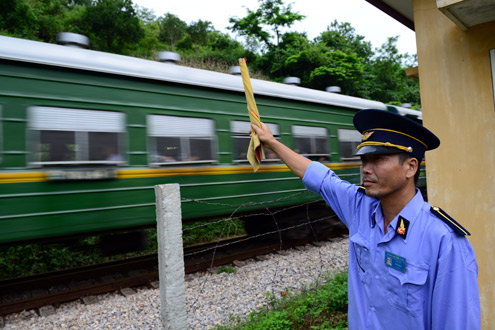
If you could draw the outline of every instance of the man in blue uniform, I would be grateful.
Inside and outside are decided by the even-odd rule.
[[[363,188],[339,179],[328,167],[299,155],[275,139],[266,125],[252,127],[264,145],[275,152],[302,181],[309,190],[320,194],[349,229],[348,314],[350,329],[411,329],[456,329],[463,330],[480,329],[480,306],[477,279],[478,270],[474,250],[465,236],[471,234],[441,209],[426,203],[415,186],[419,173],[419,167],[425,151],[437,148],[440,142],[436,136],[424,127],[405,117],[387,111],[367,109],[359,111],[354,118],[354,125],[362,134],[362,143],[356,148],[362,162]]]

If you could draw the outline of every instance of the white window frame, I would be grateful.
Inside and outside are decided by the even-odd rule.
[[[160,115],[153,114],[147,116],[148,159],[148,163],[152,166],[173,165],[195,163],[213,163],[217,162],[217,140],[215,132],[215,121],[209,118],[187,117],[180,116]],[[156,142],[154,138],[165,138],[180,138],[181,153],[181,157],[191,156],[190,145],[190,138],[204,138],[210,140],[211,154],[211,159],[203,160],[183,160],[157,161],[154,156],[157,152]]]
[[[338,129],[338,137],[339,145],[343,142],[349,142],[358,143],[358,144],[362,141],[361,134],[360,132],[354,129]],[[340,154],[341,161],[355,161],[360,159],[359,156],[344,157],[342,154],[342,147],[341,144],[340,146],[341,156]]]
[[[73,165],[91,165],[95,164],[108,165],[122,165],[126,163],[124,152],[124,145],[126,130],[126,114],[115,111],[70,108],[39,106],[28,107],[28,133],[30,141],[40,141],[40,131],[59,131],[72,132],[75,134],[75,138],[80,144],[89,146],[89,133],[95,132],[100,133],[118,133],[118,153],[122,158],[122,160],[89,160],[89,149],[76,153],[77,159],[74,161],[41,161],[34,158],[36,154],[35,146],[31,144],[30,148],[29,165],[34,166]]]
[[[330,146],[328,140],[329,136],[328,134],[328,130],[326,127],[316,126],[312,126],[292,125],[292,132],[294,140],[294,146],[295,144],[295,139],[299,137],[302,138],[310,138],[311,149],[316,151],[316,138],[325,138],[328,154],[314,153],[301,153],[301,155],[308,157],[318,157],[322,156],[327,157],[329,161],[331,153]]]
[[[250,138],[249,133],[251,129],[251,121],[231,121],[230,124],[231,135],[232,139],[237,138]],[[278,140],[280,140],[280,133],[279,124],[269,123],[264,122],[266,126],[267,125],[274,136]],[[244,163],[248,162],[247,158],[243,159],[234,159],[235,155],[235,149],[232,158],[234,163]],[[267,158],[262,161],[266,162],[279,162],[280,160],[275,154],[275,158]],[[269,157],[267,153],[271,151],[265,149],[265,156]]]

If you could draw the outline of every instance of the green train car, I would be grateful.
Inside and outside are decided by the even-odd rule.
[[[260,207],[258,203],[273,201],[268,207],[290,205],[318,199],[317,195],[297,193],[305,190],[301,182],[273,155],[268,154],[260,170],[255,174],[246,159],[249,127],[246,103],[241,77],[171,64],[64,46],[0,36],[0,244],[5,244],[153,225],[156,221],[154,185],[168,183],[180,183],[183,219],[189,219],[229,214],[236,208],[228,205],[245,205],[238,211],[243,212]],[[321,161],[348,181],[358,184],[360,180],[359,160],[351,156],[361,137],[352,124],[353,115],[360,109],[371,108],[388,110],[383,103],[289,85],[252,79],[253,90],[262,119],[282,142],[309,158]],[[420,118],[421,112],[394,107],[394,111]]]

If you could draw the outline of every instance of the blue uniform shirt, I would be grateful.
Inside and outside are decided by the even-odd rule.
[[[339,179],[337,175],[320,163],[312,162],[307,169],[302,182],[311,191],[319,193],[349,229],[348,313],[349,329],[391,329],[395,330],[406,329],[416,330],[425,329],[456,329],[463,330],[480,329],[480,306],[477,279],[478,270],[474,251],[467,238],[458,235],[446,224],[430,212],[431,205],[424,201],[419,191],[400,213],[389,225],[385,235],[383,216],[379,200],[365,195],[354,185]]]

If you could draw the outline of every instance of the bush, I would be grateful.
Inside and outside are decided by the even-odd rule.
[[[217,326],[217,330],[300,330],[346,329],[348,327],[347,318],[347,272],[342,272],[337,274],[332,278],[329,277],[327,282],[320,284],[316,284],[311,288],[303,291],[302,293],[295,295],[288,294],[277,300],[268,292],[267,297],[271,304],[258,312],[253,312],[245,319],[237,318],[233,318],[231,325]]]
[[[149,228],[143,230],[149,244],[143,250],[107,256],[103,254],[100,243],[102,238],[98,235],[58,242],[34,243],[0,247],[0,280],[15,278],[78,267],[154,253],[157,253],[157,237],[156,228]],[[245,234],[243,223],[242,219],[216,219],[183,224],[183,245],[187,246],[214,241],[232,236]]]

